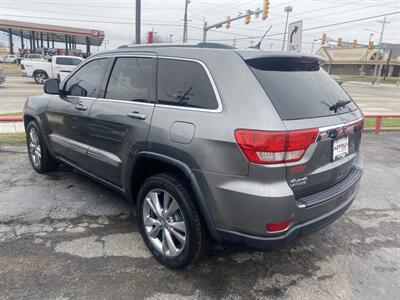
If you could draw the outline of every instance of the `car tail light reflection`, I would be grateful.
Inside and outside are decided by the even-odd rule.
[[[298,161],[302,158],[309,146],[315,141],[318,134],[318,129],[312,129],[288,131],[262,131],[242,129],[235,130],[235,138],[237,143],[248,160],[253,163],[268,164],[272,164]]]

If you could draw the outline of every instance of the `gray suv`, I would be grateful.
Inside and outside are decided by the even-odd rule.
[[[320,58],[310,55],[235,49],[220,45],[201,44],[190,46],[128,46],[109,52],[93,55],[78,66],[61,84],[55,78],[46,81],[43,95],[29,97],[24,108],[24,117],[30,161],[37,172],[42,173],[53,170],[62,162],[121,193],[135,204],[140,231],[147,246],[158,261],[171,268],[180,268],[193,263],[206,252],[212,242],[255,249],[268,249],[285,244],[295,238],[315,231],[329,224],[346,211],[355,197],[363,170],[362,157],[359,151],[363,119],[362,113],[346,93],[320,66]]]

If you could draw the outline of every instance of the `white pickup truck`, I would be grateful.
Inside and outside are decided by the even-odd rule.
[[[39,84],[43,84],[47,79],[52,78],[57,78],[59,73],[69,73],[79,65],[83,58],[74,56],[53,56],[50,62],[44,61],[22,60],[21,63],[21,75],[24,77],[31,77]]]

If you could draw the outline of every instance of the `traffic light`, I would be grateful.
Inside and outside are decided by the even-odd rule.
[[[249,10],[247,10],[247,13],[245,19],[245,23],[246,25],[250,23],[251,19],[251,14],[250,16],[251,11]]]
[[[339,47],[343,46],[342,45],[342,38],[339,37],[337,40],[336,46]]]
[[[264,4],[263,9],[262,18],[263,20],[267,19],[269,12],[270,4],[269,0],[264,0]]]
[[[368,50],[372,50],[374,47],[374,42],[373,41],[369,41],[368,46]]]
[[[353,39],[352,46],[352,48],[356,48],[357,46],[357,40],[355,39]]]
[[[324,45],[326,42],[326,36],[327,38],[326,33],[323,33],[321,39],[321,45]]]
[[[227,19],[226,28],[229,29],[231,28],[231,21],[232,23],[230,16],[228,16]]]

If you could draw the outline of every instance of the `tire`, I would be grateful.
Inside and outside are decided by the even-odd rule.
[[[39,72],[35,72],[34,77],[35,82],[39,84],[44,84],[44,83],[48,78],[48,76],[46,72],[42,71],[37,71]]]
[[[55,170],[58,166],[58,162],[53,158],[49,152],[45,143],[39,127],[35,121],[31,121],[28,125],[26,129],[26,133],[27,148],[30,161],[33,168],[36,172],[40,173],[44,173]]]
[[[194,197],[181,177],[171,174],[162,173],[152,176],[145,180],[139,192],[137,200],[137,214],[138,226],[146,245],[157,260],[162,264],[172,269],[179,269],[193,264],[206,253],[210,244],[210,238],[194,203]],[[158,198],[159,215],[155,215],[156,205],[155,204]],[[174,200],[178,206],[178,210],[173,202]],[[167,205],[164,196],[167,194]],[[149,202],[153,204],[153,210],[149,203]],[[171,240],[175,246],[171,246]],[[153,199],[155,194],[157,199]],[[168,206],[166,210],[164,206]]]

